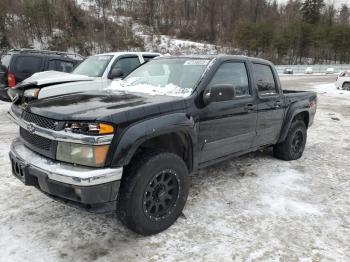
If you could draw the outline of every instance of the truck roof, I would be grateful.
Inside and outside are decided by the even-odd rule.
[[[211,59],[209,60],[216,59],[234,59],[249,60],[253,62],[260,62],[269,64],[273,64],[269,61],[264,59],[253,57],[246,56],[242,55],[232,55],[221,54],[217,55],[187,55],[169,56],[165,56],[155,58],[157,59],[172,59],[181,58],[200,59]]]

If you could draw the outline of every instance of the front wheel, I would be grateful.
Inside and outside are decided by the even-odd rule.
[[[343,82],[342,89],[345,90],[350,91],[350,82],[345,82],[344,84]]]
[[[274,145],[274,156],[280,159],[288,161],[293,160],[299,159],[302,155],[305,148],[307,137],[307,131],[305,123],[303,121],[297,120],[292,123],[287,135],[286,140],[281,143]]]
[[[189,190],[189,182],[187,166],[181,158],[175,154],[162,152],[147,152],[137,156],[126,169],[126,173],[123,176],[120,189],[117,212],[119,218],[127,227],[136,232],[143,235],[150,235],[158,233],[170,227],[177,219],[181,214],[186,202]]]

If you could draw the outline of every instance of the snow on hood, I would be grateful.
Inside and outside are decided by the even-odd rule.
[[[34,74],[30,77],[24,80],[23,83],[34,83],[39,86],[54,83],[74,82],[75,81],[91,81],[95,79],[94,77],[89,77],[87,76],[68,73],[55,71],[46,71],[42,72],[39,72]]]
[[[164,86],[158,86],[147,84],[138,84],[132,85],[134,79],[129,79],[128,81],[120,80],[112,81],[112,83],[105,89],[109,90],[122,91],[126,92],[139,93],[145,93],[151,95],[161,95],[170,96],[183,97],[187,97],[191,94],[193,90],[190,88],[183,88],[178,86],[171,83]]]

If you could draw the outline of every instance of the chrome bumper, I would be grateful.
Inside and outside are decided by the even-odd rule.
[[[102,184],[114,181],[121,180],[123,171],[123,167],[117,168],[94,168],[79,166],[51,160],[36,153],[25,147],[19,138],[14,140],[11,146],[10,154],[23,166],[29,166],[46,174],[50,180],[56,181],[72,185],[83,186],[89,186]]]

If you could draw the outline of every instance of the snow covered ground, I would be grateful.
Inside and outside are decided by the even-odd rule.
[[[350,92],[338,91],[325,80],[303,77],[302,79],[282,80],[285,86],[319,91],[319,104],[314,126],[309,130],[307,147],[304,155],[299,161],[285,162],[273,158],[270,151],[254,153],[218,164],[192,176],[192,184],[188,201],[183,214],[173,226],[164,232],[152,237],[142,237],[131,232],[121,225],[115,215],[97,215],[83,212],[56,202],[31,187],[26,187],[11,175],[8,157],[8,152],[11,140],[17,135],[17,129],[5,116],[9,105],[0,101],[0,118],[2,125],[0,135],[0,261],[181,261],[313,261],[348,261],[350,254],[350,168],[349,160],[350,152]]]

